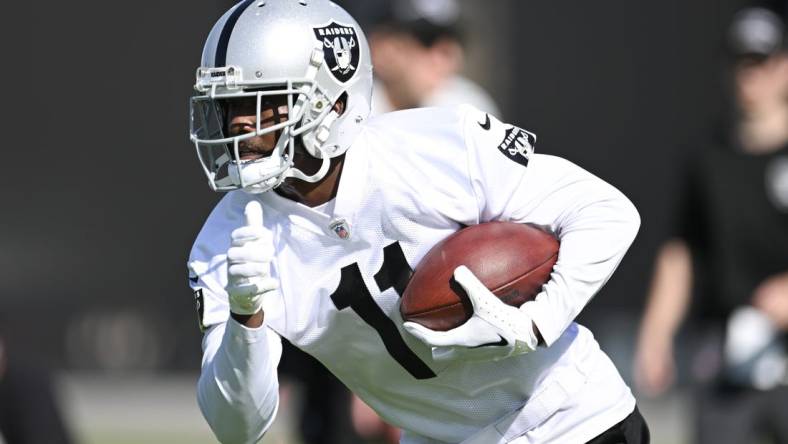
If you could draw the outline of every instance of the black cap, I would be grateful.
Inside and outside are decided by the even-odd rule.
[[[784,40],[784,24],[782,19],[774,12],[768,9],[759,7],[753,7],[741,10],[735,15],[729,31],[729,46],[733,55],[737,57],[768,57],[777,53],[783,48]]]
[[[385,29],[407,33],[413,36],[426,46],[431,46],[441,38],[448,38],[462,42],[461,22],[461,9],[457,0],[388,0],[387,8],[383,11],[374,25],[376,29]]]
[[[455,25],[459,22],[460,12],[460,7],[457,0],[396,0],[391,2],[392,8],[392,14],[391,21],[402,23],[411,23],[417,21],[424,21],[436,27],[450,27]]]
[[[426,46],[430,46],[441,38],[449,38],[462,42],[461,10],[460,3],[456,0],[333,0],[344,8],[368,31],[385,30],[406,33],[413,36]]]

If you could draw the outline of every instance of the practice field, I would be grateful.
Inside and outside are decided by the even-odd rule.
[[[64,412],[78,444],[213,444],[217,442],[200,414],[195,395],[196,375],[174,376],[118,376],[68,375],[60,378],[60,397]],[[288,408],[284,408],[274,427],[261,443],[266,444],[300,444],[288,432],[291,422]],[[290,403],[288,398],[283,405]]]
[[[61,404],[78,444],[216,444],[213,436],[199,411],[195,397],[196,375],[156,376],[99,376],[82,374],[78,375],[65,375],[59,378]],[[653,444],[688,444],[688,413],[686,396],[676,394],[659,401],[640,400],[639,405],[651,428]],[[298,391],[295,387],[284,396],[279,415],[273,428],[263,440],[262,444],[300,444],[292,435],[293,418],[292,413],[299,400]]]

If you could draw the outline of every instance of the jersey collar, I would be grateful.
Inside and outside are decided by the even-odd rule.
[[[281,213],[288,218],[291,223],[300,226],[316,233],[343,240],[353,240],[354,225],[357,212],[362,200],[367,183],[368,167],[367,151],[359,143],[355,143],[346,152],[333,212],[329,215],[302,204],[283,197],[274,192],[267,192],[261,195],[261,201],[266,205]]]

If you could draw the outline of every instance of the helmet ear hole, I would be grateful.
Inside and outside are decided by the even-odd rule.
[[[340,116],[344,113],[347,107],[347,102],[348,96],[347,92],[343,92],[334,104],[332,109]]]

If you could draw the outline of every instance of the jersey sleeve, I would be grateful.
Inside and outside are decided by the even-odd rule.
[[[200,231],[192,247],[187,263],[189,285],[193,292],[200,330],[205,331],[212,326],[225,322],[229,317],[229,307],[228,298],[225,288],[227,284],[226,273],[226,253],[230,246],[230,234],[232,230],[242,225],[244,196],[237,193],[228,193],[216,206],[211,213]]]
[[[226,285],[226,252],[230,245],[230,232],[243,223],[243,206],[248,198],[238,193],[228,193],[214,209],[196,239],[187,264],[189,284],[194,293],[199,324],[204,333],[202,346],[203,352],[201,371],[197,389],[199,406],[203,415],[220,442],[257,442],[273,422],[278,406],[278,385],[277,368],[281,355],[281,338],[265,323],[261,328],[249,329],[230,318],[228,298],[224,289]]]
[[[582,309],[609,279],[633,241],[639,228],[640,218],[633,204],[617,189],[567,160],[534,152],[535,135],[515,126],[505,124],[482,112],[469,108],[465,115],[465,137],[468,148],[469,175],[481,222],[499,220],[536,224],[555,234],[560,241],[559,256],[550,279],[536,298],[520,307],[530,315],[548,346],[557,340]]]
[[[190,261],[187,265],[189,270],[188,276],[189,284],[193,293],[198,325],[199,329],[203,332],[207,331],[209,327],[226,321],[229,315],[229,306],[224,289],[220,287],[220,283],[216,282],[210,277],[201,277],[197,271],[208,267],[203,267],[204,263],[194,262]]]
[[[203,415],[220,442],[258,442],[274,421],[278,408],[278,386],[277,367],[282,353],[281,338],[265,325],[256,329],[249,329],[231,319],[225,323],[213,326],[204,334],[202,368],[197,391],[198,404]]]

